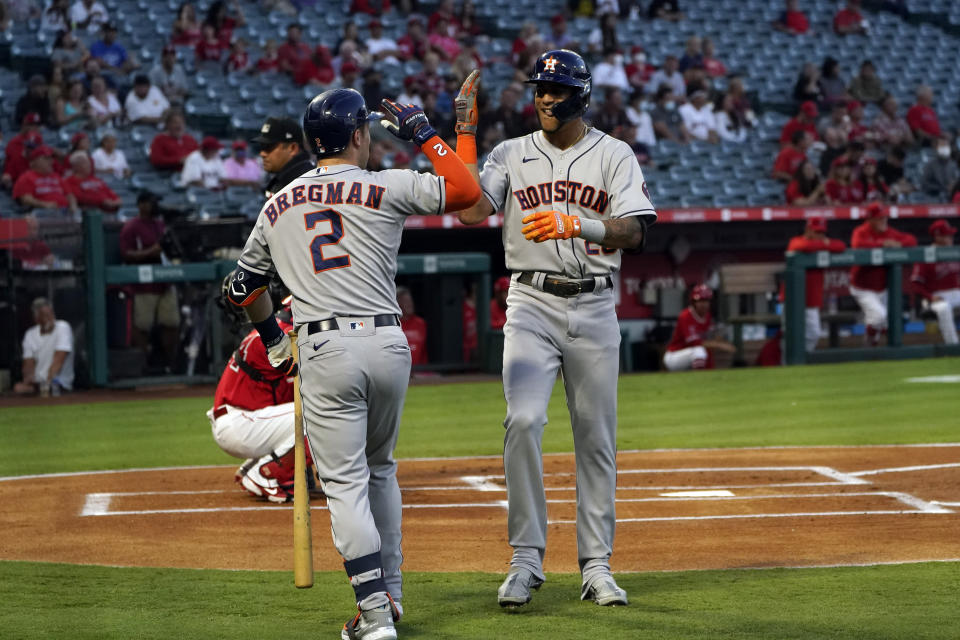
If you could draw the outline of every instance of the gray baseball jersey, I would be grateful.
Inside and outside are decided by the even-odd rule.
[[[637,160],[627,144],[590,128],[581,140],[565,151],[552,146],[540,131],[503,142],[491,152],[480,175],[483,192],[496,209],[504,209],[503,240],[507,265],[511,270],[560,274],[576,280],[593,276],[598,288],[572,297],[559,297],[543,291],[540,286],[520,283],[515,274],[508,293],[504,351],[503,382],[507,406],[504,463],[508,500],[508,535],[514,551],[511,565],[528,569],[542,580],[548,508],[544,493],[541,442],[547,419],[547,407],[559,370],[562,374],[574,438],[576,465],[578,558],[585,594],[592,582],[609,573],[615,523],[616,455],[616,409],[620,335],[612,291],[603,277],[619,269],[621,253],[577,238],[534,243],[522,236],[523,218],[536,211],[559,210],[569,215],[602,220],[642,215],[651,224],[656,218]]]
[[[608,250],[578,238],[562,241],[549,241],[538,244],[527,241],[521,232],[523,218],[536,211],[559,210],[566,214],[601,220],[638,215],[645,216],[649,225],[656,220],[656,214],[649,197],[640,167],[628,145],[591,127],[578,143],[565,150],[556,149],[546,141],[541,130],[526,136],[505,141],[491,151],[481,171],[481,185],[484,194],[497,211],[503,209],[505,217],[502,233],[507,267],[514,271],[544,271],[576,278],[607,274],[619,270],[621,253],[617,250]]]

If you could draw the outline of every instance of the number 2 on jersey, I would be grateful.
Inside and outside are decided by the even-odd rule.
[[[326,209],[319,211],[304,214],[306,231],[312,231],[319,224],[322,231],[327,226],[323,223],[329,223],[330,229],[329,233],[322,233],[314,237],[310,244],[310,247],[315,273],[350,266],[350,255],[344,255],[328,258],[324,258],[324,246],[339,244],[344,234],[342,218],[340,213],[332,209]]]

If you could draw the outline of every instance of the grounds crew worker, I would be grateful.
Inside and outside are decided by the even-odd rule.
[[[264,171],[271,174],[265,187],[265,196],[269,198],[293,180],[315,167],[314,162],[304,146],[302,129],[293,119],[269,117],[263,124],[259,135],[251,141],[258,145]]]

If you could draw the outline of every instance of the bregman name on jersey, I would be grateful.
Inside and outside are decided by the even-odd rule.
[[[299,185],[275,195],[272,202],[263,210],[272,227],[277,220],[289,207],[309,202],[317,204],[332,205],[355,204],[379,210],[386,187],[354,181],[347,191],[346,199],[344,197],[345,185],[344,181],[321,184]]]
[[[513,194],[523,211],[542,205],[557,203],[565,203],[579,204],[582,208],[590,209],[602,215],[608,207],[609,201],[609,196],[604,190],[578,182],[565,180],[558,180],[514,190]]]

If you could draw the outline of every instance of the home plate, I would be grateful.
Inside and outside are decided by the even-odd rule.
[[[914,377],[905,379],[905,382],[912,383],[960,383],[960,375],[942,375],[940,376]]]
[[[728,490],[692,490],[690,491],[683,491],[664,493],[658,494],[662,497],[695,497],[699,498],[718,497],[733,497],[734,493]]]

